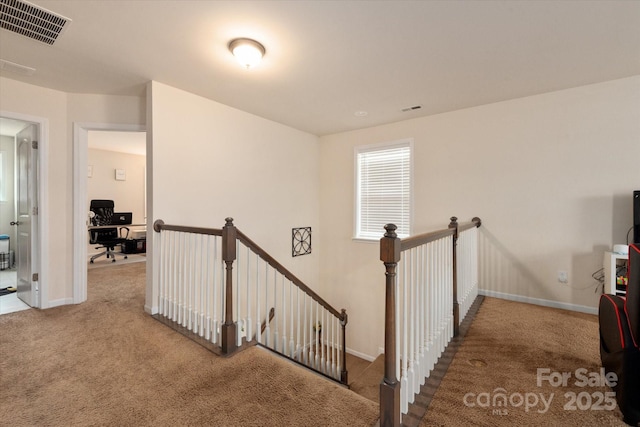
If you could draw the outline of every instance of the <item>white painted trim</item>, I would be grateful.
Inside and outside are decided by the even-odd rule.
[[[158,306],[153,306],[151,307],[145,304],[144,306],[144,310],[147,314],[154,315],[159,313],[159,309]]]
[[[578,312],[598,315],[598,308],[580,305],[565,303],[557,301],[535,298],[487,290],[480,289],[478,292],[480,295],[513,301],[548,307],[568,310]]]
[[[372,362],[378,357],[376,356],[371,356],[354,350],[347,347],[346,351],[347,353],[355,356],[370,362]]]
[[[39,292],[34,306],[42,309],[51,307],[48,298],[49,257],[47,248],[49,244],[49,229],[47,220],[49,208],[48,166],[49,122],[47,118],[0,110],[0,116],[11,119],[37,124],[38,126],[38,177],[37,181],[38,189],[37,200],[36,205],[38,206],[37,233],[38,245],[32,252],[32,271],[38,272],[39,278],[37,285]]]
[[[74,250],[73,267],[73,295],[72,302],[77,304],[86,301],[87,297],[87,241],[88,237],[87,230],[87,184],[88,154],[88,130],[146,132],[145,126],[132,124],[120,124],[73,122],[73,139],[74,143],[73,160],[73,246]]]
[[[73,298],[62,298],[55,300],[49,301],[49,305],[48,308],[51,308],[60,306],[73,304],[74,302]]]

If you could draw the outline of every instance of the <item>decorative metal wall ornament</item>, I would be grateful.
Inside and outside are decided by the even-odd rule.
[[[311,253],[311,227],[304,227],[300,228],[292,228],[292,256],[294,257]]]

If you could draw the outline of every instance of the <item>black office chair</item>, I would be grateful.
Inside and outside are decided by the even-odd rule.
[[[601,362],[607,374],[615,373],[616,381],[612,388],[615,393],[618,405],[623,415],[623,420],[630,426],[640,426],[640,245],[634,244],[629,247],[629,264],[626,297],[602,294],[599,307],[600,345]]]
[[[95,249],[103,248],[106,250],[91,257],[90,263],[94,263],[94,260],[104,255],[108,258],[112,258],[112,262],[116,262],[115,256],[116,254],[124,256],[124,260],[128,258],[126,254],[115,251],[115,247],[122,244],[127,240],[129,233],[129,227],[121,227],[103,228],[90,230],[90,243],[99,245]],[[95,214],[91,220],[92,225],[97,226],[105,226],[113,224],[114,208],[114,204],[113,200],[91,200],[90,205],[90,211]],[[123,236],[123,230],[126,230],[126,234]]]

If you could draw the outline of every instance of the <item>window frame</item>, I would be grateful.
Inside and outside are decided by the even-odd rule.
[[[354,206],[353,241],[369,242],[367,243],[378,242],[382,236],[383,238],[384,230],[380,229],[380,236],[374,236],[361,233],[361,213],[360,198],[361,184],[360,179],[359,156],[361,153],[387,150],[397,148],[409,148],[409,206],[408,213],[409,217],[408,226],[408,233],[398,233],[398,237],[405,238],[412,234],[413,226],[413,218],[414,170],[414,142],[413,138],[405,138],[399,140],[355,146],[354,149]]]

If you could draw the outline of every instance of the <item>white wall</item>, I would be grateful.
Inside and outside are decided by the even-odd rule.
[[[599,295],[591,275],[602,266],[603,252],[614,244],[624,242],[632,221],[631,192],[640,188],[640,76],[514,100],[320,138],[321,164],[321,242],[324,250],[321,259],[322,295],[328,294],[330,303],[347,308],[351,332],[347,346],[372,356],[383,344],[384,270],[379,258],[379,245],[353,242],[353,146],[413,137],[415,142],[414,234],[446,227],[452,214],[466,221],[477,215],[483,220],[481,239],[484,253],[481,288],[493,292],[561,302],[579,308],[596,307]],[[569,284],[557,283],[558,270],[568,271]]]
[[[109,199],[114,201],[116,212],[133,212],[133,223],[140,224],[145,224],[144,202],[145,192],[145,170],[146,156],[98,149],[88,149],[88,163],[92,168],[92,177],[88,178],[87,184],[87,210],[92,199]],[[115,169],[125,169],[126,180],[115,180]]]
[[[317,137],[154,81],[150,86],[151,99],[149,128],[152,135],[152,178],[153,198],[149,224],[160,218],[169,224],[222,228],[226,217],[233,217],[235,225],[311,287],[317,287],[317,281],[320,247],[318,238],[313,241],[312,254],[291,258],[291,228],[311,226],[314,238],[321,234],[319,223],[319,154]],[[152,310],[153,295],[147,294],[147,309]],[[146,239],[149,248],[149,232]]]

